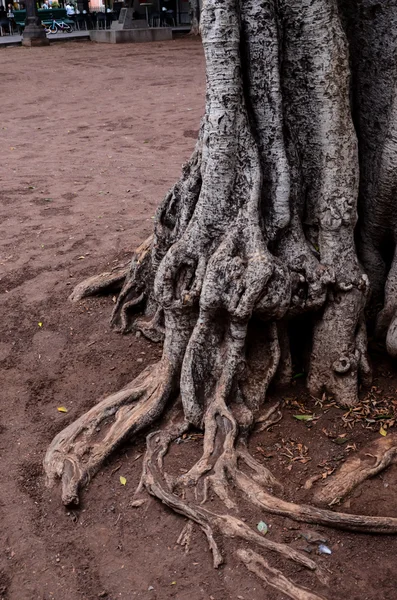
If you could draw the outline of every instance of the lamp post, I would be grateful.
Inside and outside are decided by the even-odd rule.
[[[35,0],[25,0],[27,15],[26,25],[23,34],[22,45],[27,46],[40,46],[49,45],[49,41],[47,37],[44,29],[38,21],[38,17],[36,15]]]

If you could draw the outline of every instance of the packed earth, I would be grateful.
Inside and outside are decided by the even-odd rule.
[[[10,48],[2,50],[0,181],[0,287],[2,314],[0,325],[1,408],[0,417],[0,599],[9,600],[177,599],[182,600],[283,600],[286,596],[262,583],[229,552],[225,564],[216,569],[205,537],[196,526],[184,530],[186,522],[151,497],[137,503],[133,495],[139,483],[146,444],[144,433],[120,447],[82,493],[79,507],[63,507],[58,489],[47,489],[42,465],[45,452],[55,435],[106,396],[122,388],[161,356],[161,346],[134,334],[120,336],[108,327],[115,296],[89,298],[73,304],[67,300],[77,283],[92,275],[128,263],[133,250],[152,232],[155,210],[193,151],[204,106],[205,70],[201,41],[184,39],[162,44],[113,46],[70,43],[39,49]],[[283,417],[265,432],[258,427],[250,439],[251,455],[275,474],[284,487],[282,499],[310,504],[316,490],[346,459],[359,453],[372,441],[391,434],[397,412],[397,375],[394,363],[385,358],[381,345],[369,340],[375,374],[372,389],[362,391],[357,408],[341,410],[327,395],[316,401],[305,392],[300,365],[295,364],[294,384],[286,391],[269,390],[268,407],[278,404]],[[286,542],[320,564],[327,587],[308,570],[266,552],[266,558],[299,585],[325,593],[328,600],[380,600],[395,597],[397,536],[351,534],[263,513],[247,504],[243,519],[272,542]],[[393,466],[357,488],[337,509],[346,513],[396,517],[397,466]],[[202,451],[202,433],[190,431],[173,442],[167,461],[168,470],[181,475],[199,459]],[[229,547],[243,545],[228,539]]]

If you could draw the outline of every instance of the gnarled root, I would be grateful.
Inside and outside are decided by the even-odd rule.
[[[314,495],[314,500],[317,504],[324,505],[332,505],[342,500],[361,483],[367,479],[376,475],[389,466],[397,461],[397,434],[389,434],[388,436],[377,439],[362,449],[359,454],[351,456],[340,468],[337,473],[330,477],[323,487],[318,488]]]
[[[131,285],[131,281],[134,281],[134,289],[137,289],[137,281],[139,278],[144,279],[142,276],[142,265],[146,264],[150,251],[153,240],[153,235],[150,235],[135,251],[130,265],[114,267],[110,272],[105,272],[101,274],[93,276],[83,281],[75,287],[72,293],[69,297],[70,301],[76,302],[86,297],[103,294],[118,292],[123,288],[124,292],[123,297],[123,302],[130,291]],[[140,296],[139,292],[136,296]]]
[[[324,600],[323,596],[314,593],[295,584],[287,578],[278,570],[270,566],[266,560],[252,550],[238,549],[237,555],[247,568],[265,582],[271,586],[295,600]]]
[[[213,561],[216,569],[223,561],[223,557],[215,538],[217,534],[229,538],[238,538],[252,543],[262,548],[279,554],[313,571],[317,571],[322,580],[324,575],[313,560],[285,544],[280,544],[260,535],[238,518],[228,514],[219,514],[185,498],[189,489],[185,488],[185,493],[176,494],[174,491],[175,481],[170,475],[164,472],[163,465],[164,457],[168,450],[170,443],[186,429],[184,425],[172,431],[168,430],[149,434],[147,441],[147,450],[144,460],[143,474],[141,483],[149,492],[175,511],[187,517],[198,524],[206,535],[213,554]],[[196,469],[195,473],[199,470],[204,473],[205,469]],[[177,483],[180,487],[181,480]]]
[[[166,404],[177,388],[181,364],[191,329],[190,316],[166,315],[168,333],[165,339],[162,358],[160,362],[145,369],[133,382],[117,393],[104,399],[58,434],[54,439],[48,449],[43,462],[50,486],[58,478],[62,478],[62,500],[65,505],[79,502],[79,490],[99,469],[107,457],[128,437],[149,426],[162,415]]]
[[[135,381],[124,389],[100,402],[57,435],[48,449],[44,461],[44,466],[49,482],[53,483],[56,478],[62,478],[62,500],[65,505],[79,503],[79,490],[82,485],[86,484],[102,465],[105,459],[129,436],[152,424],[162,413],[171,392],[172,373],[163,362],[151,368],[145,369]]]
[[[269,513],[284,516],[297,521],[362,532],[397,533],[397,518],[351,515],[285,501],[265,489],[276,489],[280,486],[271,473],[251,457],[241,438],[241,431],[231,409],[225,405],[222,399],[220,386],[205,414],[204,451],[198,462],[183,476],[174,477],[164,470],[164,459],[171,443],[187,427],[186,423],[175,430],[167,430],[150,434],[147,441],[147,451],[144,461],[142,485],[151,494],[159,499],[172,509],[197,523],[207,536],[216,568],[222,561],[222,554],[217,541],[218,537],[244,540],[257,547],[271,551],[300,564],[315,572],[323,584],[327,578],[316,563],[285,544],[279,544],[259,535],[234,514],[222,513],[205,507],[210,491],[231,511],[238,511],[237,498],[231,497],[231,490],[236,489],[254,505]],[[261,578],[293,598],[317,600],[322,597],[297,586],[271,567],[256,553],[239,550],[238,554],[242,561]],[[394,451],[394,443],[388,443],[388,461]]]
[[[109,272],[105,272],[91,277],[83,281],[76,286],[69,297],[70,301],[77,302],[86,297],[102,294],[115,293],[120,291],[122,287],[128,272],[128,266],[121,267],[119,266],[113,269]]]
[[[354,515],[336,512],[307,505],[293,503],[285,501],[265,491],[258,484],[241,472],[237,472],[236,483],[240,490],[244,492],[253,504],[272,514],[284,516],[296,521],[326,526],[334,528],[367,533],[375,533],[388,534],[397,533],[397,518],[389,517],[379,517],[359,515]]]

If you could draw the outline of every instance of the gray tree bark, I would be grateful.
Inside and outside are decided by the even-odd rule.
[[[157,365],[147,369],[125,389],[106,399],[54,438],[44,462],[49,479],[62,478],[64,504],[79,501],[79,490],[126,437],[152,425],[174,398],[179,398],[184,420],[149,436],[141,487],[198,524],[207,536],[217,566],[223,560],[213,532],[264,546],[321,574],[313,561],[284,545],[267,543],[232,514],[239,500],[230,491],[230,480],[239,492],[262,509],[299,520],[363,531],[397,532],[397,519],[355,516],[289,503],[265,491],[266,486],[278,487],[274,476],[248,454],[246,437],[260,416],[270,382],[288,383],[292,376],[291,336],[296,322],[305,323],[305,342],[297,352],[306,359],[307,384],[312,395],[330,394],[343,407],[357,403],[359,383],[371,380],[367,349],[366,307],[390,353],[397,356],[397,258],[395,254],[396,214],[395,210],[397,121],[396,79],[397,1],[337,0],[205,0],[200,24],[207,66],[206,108],[195,150],[178,181],[159,206],[154,235],[137,250],[128,271],[89,280],[75,290],[73,300],[124,281],[111,321],[119,331],[139,330],[152,341],[163,341],[163,357]],[[192,425],[204,430],[203,456],[186,474],[177,478],[165,473],[164,458],[170,443]],[[257,554],[241,549],[237,555],[253,573],[293,598],[313,599],[321,597],[289,582]],[[363,479],[367,470],[353,466],[332,489],[347,489]],[[224,503],[225,513],[210,512],[205,505],[209,488]],[[382,469],[394,458],[394,448],[376,447]],[[265,428],[281,417],[277,408],[261,416]],[[106,435],[96,436],[98,425],[106,428]]]
[[[191,27],[191,35],[199,35],[200,17],[201,8],[200,4],[200,0],[189,0],[190,9]]]

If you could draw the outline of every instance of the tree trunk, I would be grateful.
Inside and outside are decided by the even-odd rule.
[[[262,509],[298,520],[363,531],[396,532],[397,519],[355,516],[289,503],[265,491],[265,486],[278,486],[274,476],[247,453],[246,438],[261,413],[270,381],[289,382],[292,376],[291,336],[298,323],[305,326],[305,344],[293,343],[298,356],[305,358],[308,388],[315,397],[327,392],[343,407],[357,403],[359,381],[369,382],[365,312],[372,284],[371,314],[378,314],[377,331],[386,337],[390,353],[397,355],[397,259],[394,255],[396,222],[393,210],[396,171],[397,107],[395,88],[397,29],[397,1],[380,4],[372,0],[314,0],[206,0],[200,19],[207,69],[206,108],[194,154],[158,210],[154,235],[138,249],[129,268],[112,317],[114,327],[124,332],[137,328],[150,339],[164,342],[161,363],[148,368],[124,390],[105,399],[57,436],[46,454],[45,467],[50,480],[62,477],[64,503],[78,502],[79,490],[126,437],[153,424],[174,398],[179,398],[184,420],[149,436],[141,487],[200,525],[207,536],[217,566],[223,560],[213,532],[264,546],[321,574],[313,561],[284,545],[267,542],[233,515],[241,494]],[[176,478],[164,472],[163,460],[170,444],[191,426],[204,429],[204,456],[185,474]],[[241,549],[237,555],[252,572],[293,598],[313,599],[321,597],[293,584],[255,553]],[[74,293],[74,300],[121,281],[125,272],[83,283]],[[347,489],[365,477],[353,467],[333,489]],[[209,488],[225,506],[225,512],[212,512],[205,505]],[[265,428],[281,417],[277,408],[262,417]],[[96,431],[100,423],[107,432],[99,440]],[[381,456],[392,451],[382,445],[375,450]],[[392,460],[379,460],[384,468]]]
[[[191,35],[199,35],[200,15],[201,10],[200,5],[200,0],[189,0],[190,9],[191,27]]]

